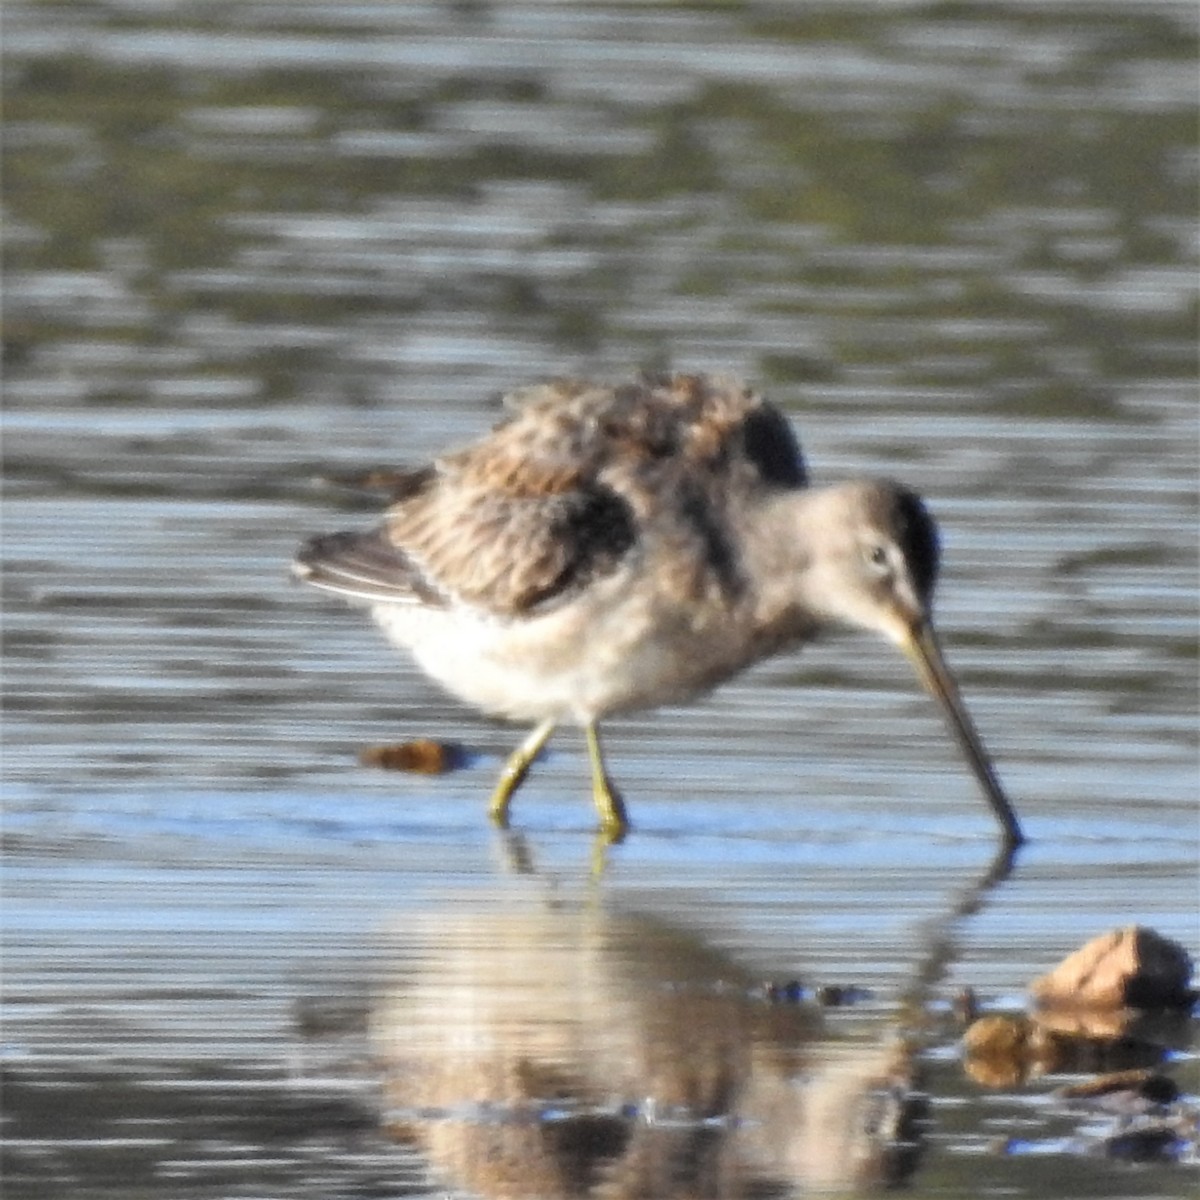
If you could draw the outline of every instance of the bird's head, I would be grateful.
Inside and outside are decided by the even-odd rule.
[[[825,621],[869,629],[902,646],[916,627],[929,622],[940,557],[938,530],[921,499],[909,489],[889,481],[868,480],[849,483],[811,493],[815,503],[806,513],[807,568],[803,582],[806,603]]]

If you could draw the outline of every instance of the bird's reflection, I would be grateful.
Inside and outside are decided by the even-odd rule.
[[[597,897],[578,902],[556,899],[530,878],[490,897],[451,904],[403,930],[411,967],[380,995],[371,1015],[374,1045],[384,1064],[391,1129],[416,1143],[448,1182],[487,1197],[534,1198],[585,1197],[623,1198],[766,1197],[898,1181],[912,1169],[917,1151],[909,1056],[898,1038],[852,1043],[829,1036],[821,1009],[809,1003],[771,1003],[757,981],[696,935],[651,918],[607,908]]]

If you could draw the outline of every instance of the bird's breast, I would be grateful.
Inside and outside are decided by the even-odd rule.
[[[483,711],[517,720],[560,719],[582,721],[688,699],[725,680],[761,656],[751,613],[714,595],[706,602],[678,603],[670,596],[638,584],[637,579],[618,575],[593,586],[585,596],[544,614],[502,619],[473,610],[380,605],[373,610],[376,619],[392,641],[411,650],[423,670],[453,694]]]

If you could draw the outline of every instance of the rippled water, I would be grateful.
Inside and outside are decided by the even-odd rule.
[[[1046,1100],[1078,1062],[1023,1085],[989,1088],[963,1073],[948,1001],[966,984],[997,1009],[1019,1006],[1026,983],[1094,933],[1136,921],[1198,950],[1194,13],[1192,5],[343,5],[116,4],[6,5],[4,667],[6,1196],[533,1195],[765,1195],[908,1176],[917,1195],[1185,1196],[1195,1187],[1195,1162],[1114,1163],[1100,1150],[1110,1119]],[[317,483],[318,476],[422,458],[489,427],[502,390],[553,373],[607,375],[666,365],[747,375],[793,415],[815,478],[895,474],[927,495],[946,539],[939,617],[952,664],[1032,840],[1007,875],[992,869],[996,833],[930,706],[890,648],[850,634],[755,670],[697,707],[611,722],[606,743],[637,828],[598,862],[581,739],[564,733],[515,801],[512,836],[489,829],[482,814],[494,771],[519,736],[442,698],[356,614],[288,585],[286,563],[304,534],[370,522],[375,505]],[[425,736],[464,743],[468,767],[436,779],[356,766],[363,745]],[[916,1094],[929,1097],[917,1156],[889,1145]],[[1194,1097],[1198,1074],[1185,1029],[1169,1036],[1171,1074]],[[852,988],[843,1008],[818,1002],[819,987]],[[782,1004],[767,988],[796,980],[806,989]]]

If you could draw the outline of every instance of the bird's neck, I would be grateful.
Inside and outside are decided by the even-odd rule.
[[[813,638],[824,623],[806,600],[805,580],[809,570],[811,555],[797,531],[805,526],[804,512],[818,501],[819,493],[807,490],[785,492],[765,502],[755,515],[756,535],[747,539],[745,548],[747,577],[755,581],[750,601],[754,611],[753,625],[763,643],[760,653],[766,655],[786,646]]]

